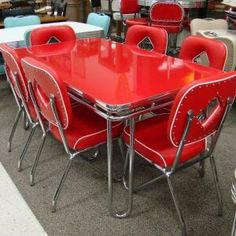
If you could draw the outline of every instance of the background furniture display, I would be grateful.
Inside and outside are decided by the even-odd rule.
[[[104,32],[104,37],[108,37],[109,35],[110,28],[110,24],[111,20],[109,16],[102,13],[101,14],[95,13],[89,13],[88,17],[87,18],[87,22],[85,23],[92,25],[97,26],[102,28]]]
[[[227,58],[226,63],[224,69],[226,71],[235,70],[236,64],[236,32],[232,30],[216,29],[215,30],[211,29],[213,30],[198,30],[197,34],[208,38],[218,40],[224,42],[227,47]]]
[[[11,43],[13,47],[14,46],[16,41],[17,42],[24,41],[25,39],[25,33],[36,28],[41,27],[50,26],[67,25],[71,27],[74,31],[76,33],[77,37],[83,38],[92,37],[103,37],[103,29],[99,27],[83,23],[75,22],[71,21],[67,21],[65,22],[49,23],[37,25],[24,26],[13,28],[8,28],[0,29],[0,43]]]

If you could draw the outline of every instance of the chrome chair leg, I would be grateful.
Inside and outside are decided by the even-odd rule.
[[[236,234],[236,211],[235,214],[232,228],[231,236],[235,236]]]
[[[56,191],[53,197],[52,204],[52,212],[56,212],[57,201],[62,188],[67,176],[71,166],[73,158],[70,158],[67,163],[66,167],[62,176],[60,182]]]
[[[176,198],[175,195],[172,183],[169,176],[167,176],[167,181],[171,194],[176,210],[178,215],[181,226],[182,235],[185,236],[187,235],[185,222],[184,221],[182,214],[180,209]]]
[[[91,161],[95,161],[99,154],[100,153],[99,146],[95,149],[95,150],[94,154],[90,157],[85,158],[88,159],[86,160],[93,162]]]
[[[198,169],[199,176],[202,178],[204,177],[205,173],[205,160],[201,160],[203,161],[200,161]]]
[[[119,137],[118,140],[118,142],[121,154],[122,160],[122,161],[126,158],[125,149],[124,141],[123,141],[122,137]]]
[[[219,182],[218,178],[217,171],[214,158],[212,154],[210,157],[210,162],[213,175],[215,186],[217,192],[218,206],[218,215],[221,216],[223,215],[223,203],[220,189]]]
[[[13,136],[14,136],[17,125],[19,121],[20,115],[21,117],[22,109],[19,108],[17,112],[13,126],[9,137],[8,144],[8,152],[11,152],[11,148]]]
[[[127,150],[127,151],[124,163],[122,177],[122,182],[125,189],[128,190],[128,185],[126,179],[127,174],[128,170],[129,156],[129,150]]]
[[[35,174],[39,159],[41,155],[41,153],[45,143],[46,137],[47,135],[45,134],[47,133],[43,134],[41,139],[41,143],[39,147],[38,151],[36,155],[35,160],[32,167],[30,174],[30,184],[32,187],[35,183],[34,181],[35,177]]]
[[[29,126],[29,122],[25,111],[23,111],[23,115],[24,129],[27,130],[28,130]]]
[[[35,125],[34,123],[31,129],[31,131],[28,137],[27,141],[21,154],[18,160],[18,171],[21,171],[22,162],[28,149],[29,145],[31,141],[37,126],[38,126],[37,122]]]

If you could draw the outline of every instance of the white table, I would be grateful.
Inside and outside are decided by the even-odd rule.
[[[98,37],[102,37],[104,36],[103,29],[99,27],[83,23],[70,21],[65,21],[67,22],[63,22],[49,23],[36,25],[24,26],[10,28],[6,28],[0,29],[0,43],[7,43],[24,41],[25,33],[26,32],[36,28],[43,27],[48,27],[58,25],[67,25],[71,27],[74,31],[76,34],[78,38]]]

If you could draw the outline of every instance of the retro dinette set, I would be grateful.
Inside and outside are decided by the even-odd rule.
[[[20,117],[23,113],[26,117],[24,125],[30,129],[28,139],[18,160],[18,169],[20,170],[29,145],[36,129],[41,129],[42,135],[30,174],[30,183],[34,186],[36,175],[37,165],[40,164],[40,157],[46,138],[49,133],[64,146],[68,161],[52,200],[52,212],[56,211],[57,201],[74,158],[79,157],[81,153],[90,149],[95,149],[94,159],[98,154],[98,145],[107,144],[108,186],[108,203],[110,215],[119,218],[127,217],[132,209],[133,193],[163,178],[166,179],[177,214],[182,234],[186,234],[185,222],[172,184],[174,173],[198,163],[198,171],[200,176],[204,176],[204,165],[205,159],[209,158],[212,169],[218,204],[218,214],[222,215],[222,202],[213,152],[218,140],[224,121],[234,102],[236,90],[236,73],[223,71],[228,50],[222,42],[198,36],[190,36],[184,39],[178,58],[166,55],[168,40],[167,32],[163,28],[137,25],[128,28],[124,43],[119,43],[106,38],[77,38],[73,29],[66,24],[34,28],[30,33],[29,40],[30,45],[18,48],[6,42],[0,43],[0,48],[4,61],[7,78],[18,107],[15,123],[10,134],[8,146],[10,152],[13,138]],[[154,166],[159,174],[157,177],[138,186],[134,186],[133,179],[135,153],[142,157]],[[127,191],[128,196],[127,209],[120,213],[116,212],[113,207],[113,185],[114,179],[122,184]],[[115,179],[112,172],[113,158],[113,139],[118,139],[121,152],[124,162],[123,174],[119,179]],[[209,62],[208,66],[198,64],[193,61],[203,51],[208,54]],[[139,43],[143,37],[149,37],[153,45],[152,50],[141,49]],[[58,42],[49,43],[51,38],[55,38]]]

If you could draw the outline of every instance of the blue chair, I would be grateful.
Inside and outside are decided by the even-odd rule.
[[[35,15],[30,15],[26,16],[22,16],[10,17],[6,17],[4,20],[4,26],[5,28],[9,28],[23,26],[32,25],[36,25],[41,23],[39,16]]]
[[[108,37],[109,33],[110,25],[110,17],[102,13],[90,13],[87,18],[87,24],[89,24],[103,28],[104,32],[104,36],[107,37]]]
[[[35,15],[29,15],[27,16],[23,16],[7,17],[5,18],[3,23],[5,28],[9,28],[23,26],[32,25],[36,25],[41,23],[39,16]],[[3,61],[1,57],[0,58],[0,75],[4,75],[5,73]],[[19,46],[21,47],[26,45],[27,43],[28,42],[22,41],[24,42],[19,42]],[[27,41],[28,34],[26,34],[25,39],[26,37],[26,41]]]

